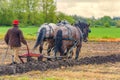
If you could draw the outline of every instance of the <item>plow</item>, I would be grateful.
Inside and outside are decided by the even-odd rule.
[[[43,61],[43,59],[45,59],[53,61],[53,60],[56,61],[54,60],[59,60],[67,58],[67,56],[48,56],[42,55],[44,54],[30,52],[28,45],[27,46],[27,52],[18,56],[21,62],[24,63],[26,62],[22,59],[26,59],[27,62],[29,62],[33,60],[33,58],[37,58],[38,61]]]
[[[35,57],[39,60],[42,61],[43,57],[43,55],[42,54],[38,54],[36,53],[30,52],[28,45],[27,46],[27,53],[25,53],[21,55],[18,56],[21,62],[24,63],[23,57],[24,58],[28,59],[27,60],[27,62],[31,61],[32,56],[33,57]]]

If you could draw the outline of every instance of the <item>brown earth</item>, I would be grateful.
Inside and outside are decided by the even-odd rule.
[[[111,63],[120,62],[120,42],[90,42],[84,43],[83,41],[83,45],[81,51],[80,56],[78,61],[73,60],[61,61],[48,62],[48,61],[41,62],[35,61],[23,64],[11,65],[4,65],[0,66],[0,73],[1,75],[6,74],[20,73],[27,72],[33,70],[39,70],[43,71],[43,70],[59,68],[63,66],[67,67],[68,66],[80,65],[84,64],[82,65],[95,64],[102,64],[110,62]],[[4,56],[7,47],[3,40],[1,40],[0,43],[0,56],[2,60],[2,56]],[[12,51],[8,50],[8,54],[5,60],[5,64],[9,64],[11,61],[11,57],[10,52]],[[33,52],[32,50],[33,44],[34,46],[35,41],[28,41],[28,44],[31,52]],[[23,45],[21,48],[20,53],[23,54],[21,53],[26,53],[27,51],[25,46]],[[38,49],[36,49],[35,53],[39,53]],[[44,51],[44,55],[46,52],[47,51]],[[46,47],[43,48],[46,50]]]
[[[114,54],[119,54],[120,52],[120,42],[112,42],[114,41],[110,42],[104,42],[106,41],[102,42],[86,42],[88,43],[83,42],[81,51],[80,56],[80,58],[83,57],[81,58],[85,57],[98,56],[101,55],[99,56],[104,56]],[[6,52],[7,46],[3,40],[0,40],[0,55],[4,55]],[[37,48],[34,52],[32,49],[34,45],[35,41],[28,41],[28,45],[30,49],[30,52],[36,53],[40,53],[39,52]],[[20,52],[20,54],[26,53],[27,51],[26,46],[24,45],[22,45]],[[45,45],[44,50],[46,50],[42,53],[46,55],[46,51],[47,47]],[[8,52],[8,56],[7,59],[9,56],[11,51],[9,48]],[[74,50],[75,52],[75,49]]]

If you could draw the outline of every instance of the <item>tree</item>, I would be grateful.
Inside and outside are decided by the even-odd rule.
[[[43,0],[39,1],[41,2],[40,6],[41,5],[40,7],[42,8],[42,13],[43,11],[44,15],[45,22],[54,22],[56,18],[56,11],[55,13],[56,9],[56,6],[54,2],[54,0]]]
[[[57,22],[61,20],[66,20],[71,23],[71,24],[75,22],[75,21],[73,17],[74,16],[69,16],[61,12],[58,12],[57,15],[57,19],[58,21]]]
[[[11,20],[12,20],[14,16],[13,17],[13,13],[10,7],[10,2],[7,0],[1,0],[0,3],[0,24],[3,25],[11,25]]]

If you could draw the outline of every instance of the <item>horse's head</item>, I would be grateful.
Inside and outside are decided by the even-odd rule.
[[[92,32],[91,31],[89,27],[91,25],[86,23],[81,22],[77,22],[79,23],[75,25],[78,26],[81,30],[83,34],[83,41],[86,42],[88,41],[88,33]]]
[[[91,31],[89,28],[90,24],[86,24],[86,26],[84,26],[83,31],[83,41],[86,42],[88,41],[88,33],[92,32]]]

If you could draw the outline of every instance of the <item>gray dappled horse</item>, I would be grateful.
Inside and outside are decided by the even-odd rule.
[[[34,46],[34,49],[38,47],[39,45],[39,52],[42,53],[43,47],[44,42],[47,41],[48,45],[48,49],[47,52],[48,56],[50,56],[50,52],[51,50],[54,46],[54,38],[53,40],[54,36],[54,33],[58,27],[56,24],[52,23],[46,24],[48,23],[43,23],[45,24],[41,25],[38,31],[38,34],[36,42]]]
[[[65,56],[66,55],[66,51],[67,49],[67,53],[70,49],[72,52],[71,48],[76,47],[76,54],[75,59],[77,60],[79,56],[80,51],[82,46],[82,39],[85,43],[87,41],[88,35],[90,29],[89,28],[89,24],[83,23],[78,23],[74,26],[70,25],[58,25],[61,26],[65,26],[63,27],[59,27],[58,31],[57,29],[56,31],[54,37],[55,35],[55,49],[54,47],[55,57],[58,51],[59,53],[60,51],[60,56]]]

